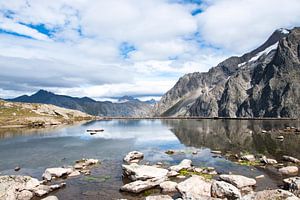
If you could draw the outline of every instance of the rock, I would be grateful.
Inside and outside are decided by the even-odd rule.
[[[254,186],[256,184],[256,180],[254,179],[239,175],[226,175],[222,174],[224,175],[220,175],[220,179],[227,182],[232,184],[238,188],[240,189],[241,188],[249,186]]]
[[[183,169],[187,169],[191,167],[192,161],[188,159],[185,159],[181,161],[178,165],[172,166],[168,169],[171,171],[174,171],[178,172]]]
[[[59,199],[55,196],[49,196],[47,197],[40,200],[57,200]]]
[[[283,156],[283,160],[295,163],[300,163],[300,160],[296,158],[289,156]]]
[[[179,173],[175,171],[169,171],[167,174],[168,177],[174,177],[178,175],[179,175]]]
[[[201,173],[205,170],[201,168],[194,168],[194,172]]]
[[[177,176],[176,177],[176,178],[181,179],[185,179],[187,177],[183,175],[179,175]]]
[[[19,171],[21,169],[18,165],[17,167],[15,167],[14,171]]]
[[[176,152],[172,150],[171,150],[167,150],[165,153],[169,155],[172,155]]]
[[[177,192],[176,191],[178,190],[176,188],[177,184],[176,182],[170,181],[164,181],[166,182],[162,182],[160,185],[160,189],[161,188],[163,193]]]
[[[292,178],[287,178],[283,180],[284,184],[285,184],[285,188],[292,191],[296,190],[300,190],[300,177],[290,177]]]
[[[77,163],[74,165],[74,169],[84,169],[85,167],[84,163]]]
[[[77,170],[75,170],[69,174],[68,177],[73,177],[81,175],[79,174],[81,173]]]
[[[199,152],[197,151],[193,151],[192,154],[195,155]]]
[[[277,136],[276,139],[281,140],[285,139],[284,138],[284,136]]]
[[[41,197],[51,192],[52,190],[50,186],[46,185],[40,185],[36,187],[32,190],[36,196]]]
[[[143,153],[137,151],[133,151],[131,152],[130,152],[125,156],[123,160],[125,161],[125,162],[130,164],[131,162],[131,161],[135,160],[139,160],[143,159],[144,155]]]
[[[243,200],[285,200],[283,199],[290,200],[300,200],[295,195],[290,192],[284,190],[278,189],[276,190],[266,190],[253,193],[251,193],[243,197]]]
[[[149,179],[145,181],[139,180],[129,183],[121,187],[121,191],[123,191],[135,193],[139,193],[148,189],[150,189],[156,186],[157,186],[163,182],[166,181],[167,178],[165,177],[155,178]]]
[[[277,164],[278,162],[274,159],[270,159],[265,156],[264,156],[259,160],[263,163],[268,164]]]
[[[226,198],[231,200],[235,199],[239,199],[241,198],[241,194],[239,190],[233,185],[223,181],[213,181],[211,188],[211,196],[213,197],[222,198]]]
[[[255,179],[260,179],[266,177],[263,175],[258,175],[260,176],[256,176]]]
[[[66,186],[66,183],[59,183],[61,184],[50,185],[51,191],[59,189]]]
[[[249,155],[245,155],[241,157],[242,160],[251,161],[249,162],[254,162],[256,160],[254,155],[250,154]]]
[[[53,177],[59,178],[63,176],[71,174],[73,171],[73,169],[71,168],[47,168],[42,176],[43,178],[44,179],[50,181],[52,178]]]
[[[30,191],[26,190],[22,190],[17,196],[17,199],[20,200],[29,200],[33,198],[34,196],[34,194]],[[0,196],[1,198],[1,194]]]
[[[206,181],[201,177],[195,175],[180,183],[176,186],[177,190],[179,191],[182,196],[183,199],[201,199],[201,197],[206,196],[210,197],[211,195],[211,183]]]
[[[222,152],[217,150],[212,150],[211,153],[216,154],[222,154]]]
[[[134,181],[137,180],[144,180],[154,178],[161,178],[167,176],[168,172],[168,170],[156,167],[144,165],[140,165],[133,163],[134,164],[126,165],[122,165],[123,171],[126,176],[128,176],[128,178]]]
[[[79,171],[85,175],[90,175],[91,173],[91,171],[87,169],[86,169]]]
[[[294,175],[298,173],[298,167],[294,166],[286,166],[288,167],[283,167],[279,169],[279,172],[283,175]]]
[[[173,200],[173,198],[168,195],[158,195],[156,196],[149,196],[144,199],[146,200]]]

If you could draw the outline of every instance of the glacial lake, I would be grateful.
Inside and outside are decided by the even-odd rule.
[[[40,180],[45,169],[49,167],[59,167],[65,165],[73,165],[76,160],[83,158],[97,158],[102,164],[92,169],[91,179],[84,176],[69,178],[63,181],[67,183],[67,187],[51,193],[64,200],[73,199],[116,199],[120,198],[133,199],[143,199],[146,194],[133,195],[128,193],[119,192],[119,188],[123,185],[121,164],[123,157],[130,151],[137,150],[144,153],[143,163],[148,162],[152,164],[163,162],[166,166],[177,164],[184,158],[192,159],[194,166],[215,167],[217,172],[239,174],[254,178],[260,174],[266,177],[258,180],[256,190],[261,190],[267,188],[277,188],[282,182],[280,176],[274,168],[252,167],[240,165],[223,157],[216,156],[210,150],[219,150],[225,153],[237,154],[243,152],[265,155],[270,158],[275,158],[280,162],[283,154],[300,158],[300,134],[278,133],[288,126],[300,127],[300,122],[296,120],[227,120],[223,119],[179,120],[170,120],[119,120],[95,121],[84,124],[46,129],[36,129],[30,130],[18,129],[12,130],[0,129],[0,175],[10,175],[15,174],[30,175]],[[103,129],[105,131],[91,136],[86,129]],[[164,152],[171,149],[180,152],[173,155],[168,155]],[[276,139],[277,135],[284,135],[284,141]],[[20,166],[21,170],[17,172],[13,171],[16,166]],[[261,133],[265,129],[268,133]],[[198,151],[196,155],[191,152]]]

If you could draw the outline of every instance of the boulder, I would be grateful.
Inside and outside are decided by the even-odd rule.
[[[220,175],[220,179],[229,183],[235,186],[240,189],[241,188],[250,186],[254,186],[256,184],[256,180],[254,179],[239,175],[228,175],[222,174],[224,175]]]
[[[254,162],[256,160],[254,155],[250,154],[249,155],[245,155],[241,157],[242,160],[251,161],[249,162]]]
[[[300,160],[296,158],[289,156],[283,156],[283,160],[295,163],[300,163]]]
[[[123,160],[127,163],[129,164],[133,162],[132,161],[136,162],[143,159],[144,155],[143,153],[137,151],[133,151],[131,152],[130,152],[125,156]]]
[[[298,167],[294,166],[286,166],[288,167],[283,167],[279,169],[279,172],[283,175],[294,175],[298,173]]]
[[[123,186],[122,186],[120,190],[123,191],[135,193],[139,193],[146,190],[150,189],[157,186],[163,182],[166,181],[167,178],[165,177],[155,178],[149,179],[145,181],[139,180],[126,184]]]
[[[277,164],[278,162],[274,159],[266,158],[268,157],[264,156],[259,160],[263,163],[272,165],[273,164]]]
[[[159,185],[162,190],[163,194],[164,193],[176,192],[177,190],[176,188],[177,184],[176,182],[170,181],[167,181],[163,182]]]
[[[275,189],[277,190],[266,190],[253,193],[248,194],[243,197],[243,200],[286,200],[299,200],[299,198],[295,196],[295,195],[290,192],[283,190],[279,189]]]
[[[283,180],[286,189],[294,191],[295,190],[300,190],[300,177],[290,177],[292,178],[287,178]]]
[[[175,171],[178,172],[183,169],[186,169],[191,168],[192,161],[188,159],[185,159],[181,161],[178,165],[172,166],[168,169],[171,171]]]
[[[182,196],[183,199],[200,199],[204,196],[210,197],[211,195],[211,183],[207,181],[203,178],[199,176],[195,175],[180,183],[176,186],[177,190],[179,191]]]
[[[168,195],[157,195],[155,196],[149,196],[144,199],[146,200],[173,200],[173,198]]]
[[[73,171],[73,169],[71,168],[47,168],[42,176],[43,178],[44,179],[48,181],[52,181],[50,180],[54,177],[59,178],[63,176],[71,174]]]
[[[222,198],[226,198],[230,200],[239,199],[241,198],[241,194],[238,188],[231,184],[223,181],[213,181],[211,188],[211,196],[213,197]]]
[[[139,165],[134,163],[133,164],[127,165],[122,165],[123,170],[125,175],[129,177],[128,178],[134,181],[137,180],[143,180],[155,178],[161,178],[167,176],[168,172],[168,170],[152,166],[143,165]]]

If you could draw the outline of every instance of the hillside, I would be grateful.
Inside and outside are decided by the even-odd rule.
[[[162,98],[159,103],[155,105],[154,112],[156,116],[192,116],[215,117],[286,117],[295,118],[300,117],[300,32],[300,28],[295,28],[292,30],[279,29],[274,32],[265,43],[256,49],[239,57],[231,57],[212,68],[207,72],[201,73],[197,72],[186,75],[180,78],[173,88],[168,91]]]

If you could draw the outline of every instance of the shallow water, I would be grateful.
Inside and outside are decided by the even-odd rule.
[[[276,188],[281,182],[281,178],[274,169],[257,168],[238,165],[224,158],[215,157],[210,151],[217,150],[234,153],[247,152],[266,155],[271,158],[281,159],[282,155],[288,155],[300,158],[300,135],[292,134],[284,134],[285,138],[282,142],[275,137],[283,134],[278,131],[288,126],[300,127],[299,121],[275,120],[214,120],[205,119],[201,120],[123,120],[95,121],[80,125],[47,130],[46,129],[30,130],[17,129],[13,130],[0,130],[0,174],[24,174],[33,176],[40,179],[45,168],[73,164],[75,160],[82,158],[97,158],[103,162],[100,166],[92,170],[92,179],[83,176],[66,180],[67,187],[56,192],[57,196],[61,199],[106,199],[126,198],[131,199],[141,199],[144,194],[136,196],[119,192],[119,188],[123,183],[121,166],[124,155],[130,151],[135,150],[142,151],[145,155],[145,162],[155,163],[161,161],[166,165],[176,164],[185,158],[192,159],[195,166],[214,166],[219,173],[232,173],[253,177],[264,174],[265,178],[258,181],[257,190],[268,188]],[[103,129],[106,131],[93,135],[87,134],[86,129]],[[181,150],[182,154],[168,155],[164,153],[167,149]],[[22,169],[18,173],[13,170],[17,165]],[[200,152],[196,155],[191,154],[196,148]],[[271,133],[262,133],[263,129]]]

